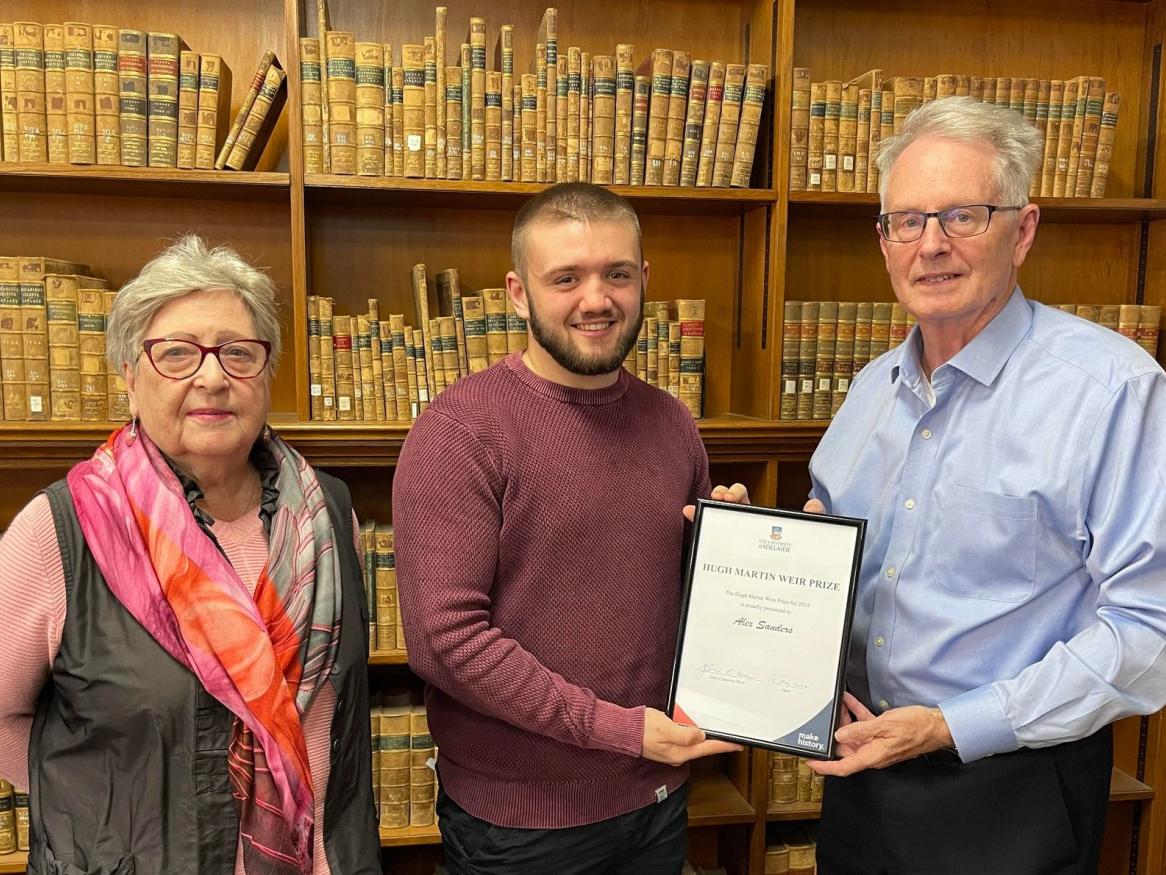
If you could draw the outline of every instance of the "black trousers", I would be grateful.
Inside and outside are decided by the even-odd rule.
[[[1097,871],[1107,808],[1112,759],[1112,730],[1108,727],[1085,739],[1044,749],[1024,749],[963,765],[952,752],[932,754],[884,769],[826,781],[818,841],[818,870],[821,875],[1094,875]]]
[[[527,829],[499,827],[472,816],[439,790],[437,809],[448,875],[622,875],[679,875],[686,855],[687,819],[687,786],[680,787],[663,802],[592,824],[560,829]]]

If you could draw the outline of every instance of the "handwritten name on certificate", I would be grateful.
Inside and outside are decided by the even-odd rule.
[[[841,688],[854,586],[864,530],[862,521],[784,513],[757,508],[746,510],[709,503],[701,505],[690,569],[689,592],[674,675],[674,715],[711,733],[809,755],[828,756]]]

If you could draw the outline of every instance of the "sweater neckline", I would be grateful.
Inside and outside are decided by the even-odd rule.
[[[536,374],[527,367],[523,360],[521,351],[514,351],[502,363],[519,381],[539,394],[563,403],[578,405],[593,406],[608,404],[619,400],[626,395],[630,386],[630,375],[624,367],[619,367],[616,380],[612,385],[597,389],[585,389],[566,386],[541,377]]]

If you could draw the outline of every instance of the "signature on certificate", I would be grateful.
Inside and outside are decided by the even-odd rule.
[[[710,662],[706,662],[697,669],[696,680],[710,679],[716,681],[741,685],[758,682],[758,677],[731,667],[722,667]]]

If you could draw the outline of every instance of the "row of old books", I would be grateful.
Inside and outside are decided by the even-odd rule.
[[[419,263],[412,268],[413,313],[408,324],[404,314],[388,314],[388,320],[381,320],[379,300],[369,298],[367,313],[354,316],[335,313],[333,299],[322,296],[308,296],[311,418],[328,421],[411,421],[424,411],[436,395],[461,377],[481,371],[526,346],[526,324],[515,311],[504,288],[484,289],[472,295],[462,295],[457,268],[441,270],[430,283],[427,266]]]
[[[106,319],[116,293],[105,279],[93,276],[87,265],[45,257],[0,257],[0,383],[2,387],[2,418],[6,421],[39,421],[90,422],[129,421],[129,405],[124,378],[106,362]]]
[[[879,173],[874,162],[880,142],[898,132],[907,115],[921,104],[951,96],[962,96],[1006,107],[1023,115],[1043,136],[1042,163],[1030,190],[1030,196],[1104,198],[1120,106],[1120,93],[1106,91],[1106,79],[1095,76],[1080,76],[1062,81],[1021,77],[988,77],[948,74],[923,77],[902,76],[884,79],[882,69],[873,69],[845,83],[839,80],[812,82],[809,68],[794,68],[791,120],[790,191],[878,192]]]
[[[1161,309],[1160,305],[1074,304],[1058,304],[1057,308],[1118,332],[1141,346],[1152,356],[1156,357],[1159,338],[1159,325],[1161,317]]]
[[[824,420],[832,417],[844,400],[853,376],[868,363],[903,342],[915,320],[900,304],[883,302],[787,301],[784,307],[780,416],[782,420]]]
[[[459,65],[447,65],[446,7],[436,7],[434,34],[400,46],[400,63],[396,63],[393,43],[358,41],[352,32],[323,30],[324,38],[300,38],[305,171],[311,173],[463,180],[541,182],[588,181],[600,184],[748,187],[768,82],[769,67],[697,60],[684,50],[657,49],[636,68],[634,45],[620,43],[613,54],[588,53],[573,45],[560,54],[557,9],[545,10],[528,73],[518,73],[514,57],[515,25],[501,25],[492,58],[488,56],[486,19],[473,16],[458,55]]]
[[[825,777],[816,774],[810,770],[808,758],[792,755],[769,752],[769,800],[771,804],[784,805],[795,803],[821,803]]]
[[[370,712],[373,782],[380,829],[392,829],[413,826],[432,826],[435,822],[435,802],[437,785],[436,768],[437,751],[430,734],[424,705],[411,704],[408,692],[375,697]]]
[[[705,344],[704,326],[705,318],[705,299],[678,299],[673,301],[648,301],[644,303],[644,316],[636,343],[625,359],[624,368],[650,385],[666,391],[685,405],[696,420],[703,416],[705,362],[704,358]]]
[[[365,583],[369,612],[369,634],[370,648],[374,653],[405,652],[405,640],[399,606],[395,565],[395,545],[392,525],[379,523],[375,520],[362,521],[360,530],[365,574]]]
[[[243,169],[253,164],[269,130],[268,115],[278,87],[260,77],[249,91],[242,110],[228,133],[232,77],[220,54],[191,52],[179,35],[68,21],[62,25],[20,21],[0,27],[0,158],[6,162],[138,166],[165,168]]]
[[[812,835],[800,825],[792,824],[771,825],[768,836],[763,870],[766,875],[813,875],[817,872],[816,859],[816,842]]]
[[[0,777],[0,855],[11,854],[19,850],[24,851],[29,850],[29,794],[17,792],[11,783]]]

